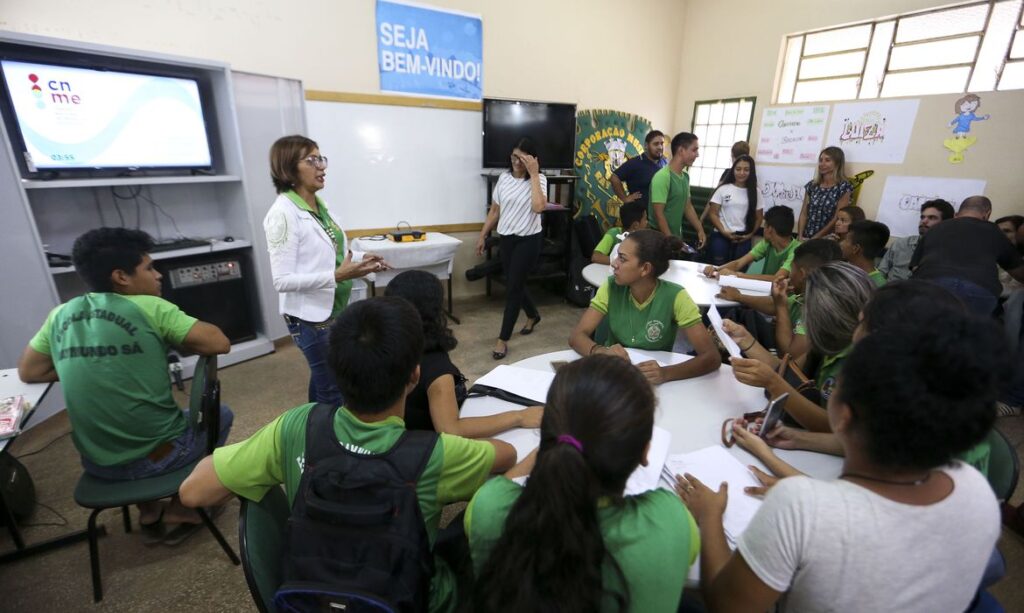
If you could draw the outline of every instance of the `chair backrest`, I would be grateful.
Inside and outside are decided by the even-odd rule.
[[[215,355],[211,356],[198,356],[195,367],[190,392],[190,409],[189,413],[190,427],[195,431],[205,432],[207,439],[207,454],[212,453],[217,444],[219,432],[220,402],[220,385],[217,375],[217,359]]]
[[[583,257],[589,260],[595,248],[602,238],[603,234],[600,224],[596,217],[591,214],[585,216],[581,216],[574,221],[574,230],[577,240],[577,245]]]
[[[271,613],[275,610],[272,603],[275,594],[283,580],[283,564],[286,542],[286,525],[290,512],[286,495],[282,487],[273,485],[259,503],[241,499],[239,520],[239,539],[243,569],[246,581],[257,608],[262,613]]]
[[[1015,449],[1008,439],[994,426],[986,439],[991,447],[987,476],[990,484],[1000,502],[1010,500],[1017,485],[1020,469],[1020,461]]]

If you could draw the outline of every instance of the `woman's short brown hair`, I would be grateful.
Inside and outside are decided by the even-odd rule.
[[[278,139],[272,146],[270,152],[270,162],[271,178],[277,193],[282,193],[293,189],[297,179],[298,162],[319,146],[316,142],[302,135],[290,135]]]

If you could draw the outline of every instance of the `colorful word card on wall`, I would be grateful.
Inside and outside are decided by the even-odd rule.
[[[413,95],[478,100],[482,99],[482,21],[480,16],[466,13],[392,1],[377,0],[376,13],[380,89],[385,92]]]
[[[827,144],[842,148],[847,162],[864,163],[883,163],[896,164],[903,163],[919,104],[919,99],[905,100],[876,100],[867,102],[839,103],[834,105]]]
[[[782,205],[790,207],[798,219],[804,201],[806,184],[814,178],[815,166],[783,166],[757,165],[758,186],[762,199],[765,212],[776,206]]]
[[[822,148],[827,124],[829,105],[813,105],[811,106],[781,107],[766,108],[763,112],[756,152],[756,161],[761,162],[803,164],[815,163]]]
[[[936,199],[943,199],[951,203],[955,209],[959,208],[961,202],[969,196],[983,195],[987,182],[982,179],[960,179],[940,177],[889,176],[886,181],[876,217],[877,221],[887,224],[893,237],[917,235],[921,206],[924,202]]]

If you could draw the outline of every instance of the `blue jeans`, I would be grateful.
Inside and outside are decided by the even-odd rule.
[[[933,283],[945,288],[958,297],[964,304],[968,312],[987,317],[992,317],[998,302],[998,297],[988,290],[969,281],[953,277],[938,277],[927,280]]]
[[[747,254],[751,249],[751,239],[737,243],[728,239],[716,230],[713,230],[709,238],[709,256],[712,264],[720,266],[726,263],[740,258]]]
[[[124,464],[111,466],[101,466],[82,456],[81,460],[84,470],[91,475],[107,480],[122,481],[148,478],[172,472],[188,466],[202,458],[206,452],[206,435],[187,428],[184,432],[171,442],[173,449],[158,461],[145,457]],[[221,405],[218,442],[218,446],[223,445],[233,424],[233,412],[225,405]],[[187,408],[184,412],[187,420],[189,412]]]
[[[328,404],[332,406],[341,406],[343,402],[342,394],[338,388],[333,370],[330,366],[328,358],[329,352],[329,339],[330,331],[329,327],[314,325],[287,315],[285,319],[290,333],[295,343],[303,353],[310,368],[310,380],[308,386],[308,401]]]

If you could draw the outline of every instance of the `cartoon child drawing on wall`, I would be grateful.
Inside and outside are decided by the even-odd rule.
[[[980,97],[974,94],[967,94],[956,101],[954,108],[957,115],[947,126],[953,128],[953,138],[948,138],[943,141],[944,146],[952,152],[947,160],[951,163],[961,163],[964,159],[964,151],[976,142],[976,137],[969,135],[972,122],[988,120],[990,115],[976,115],[975,112],[981,105]]]

